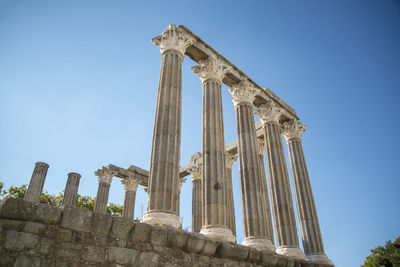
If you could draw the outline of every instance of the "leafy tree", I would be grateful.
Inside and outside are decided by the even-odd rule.
[[[3,199],[12,198],[18,198],[22,199],[25,197],[27,190],[27,186],[28,185],[24,184],[18,187],[11,186],[8,190],[3,190],[4,183],[0,182],[0,195]],[[63,195],[61,192],[57,195],[48,193],[46,190],[41,196],[40,202],[50,204],[56,206],[61,206],[63,201]],[[76,207],[81,207],[86,208],[92,211],[94,210],[95,197],[88,196],[84,196],[77,194]],[[115,215],[122,216],[123,206],[112,203],[109,203],[107,207],[107,213],[111,215]],[[139,221],[136,218],[135,221]]]
[[[371,250],[371,255],[367,256],[366,260],[362,266],[365,267],[400,267],[400,237],[398,237],[394,242],[388,241],[387,241],[385,246],[384,247],[380,246],[376,247],[377,248]]]

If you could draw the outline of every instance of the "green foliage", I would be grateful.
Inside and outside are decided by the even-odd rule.
[[[0,182],[0,196],[4,199],[13,198],[17,198],[22,199],[25,197],[27,190],[27,185],[25,184],[18,187],[11,186],[8,190],[3,190],[4,183]],[[47,191],[42,193],[40,202],[50,204],[56,206],[61,206],[63,201],[63,195],[61,192],[57,195],[48,193]],[[94,210],[95,197],[88,196],[84,196],[77,194],[76,207],[86,208],[92,211]],[[109,203],[107,207],[107,214],[113,215],[122,216],[123,206],[112,203]]]
[[[362,266],[365,267],[400,267],[400,237],[398,237],[394,242],[388,241],[387,241],[385,246],[384,247],[380,246],[376,247],[377,248],[371,250],[372,255],[368,256],[367,256],[366,260]]]

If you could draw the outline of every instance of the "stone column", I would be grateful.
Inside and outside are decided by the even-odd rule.
[[[288,146],[289,155],[296,202],[296,203],[300,224],[303,246],[307,259],[318,262],[333,264],[324,252],[324,248],[315,204],[310,180],[305,160],[301,139],[302,133],[307,128],[302,124],[293,119],[292,121],[283,123],[283,134]]]
[[[230,153],[225,153],[226,164],[227,174],[227,185],[228,203],[227,201],[228,209],[228,226],[231,230],[234,236],[236,236],[236,227],[235,218],[234,199],[233,195],[232,174],[232,168],[234,161],[236,161],[238,157],[236,155],[228,154]]]
[[[147,211],[142,220],[148,223],[162,225],[170,227],[181,228],[181,223],[179,217],[179,203],[178,199],[179,195],[179,171],[181,132],[182,82],[182,64],[184,57],[185,50],[191,43],[182,30],[174,25],[169,25],[167,29],[159,36],[153,39],[153,42],[160,47],[161,55],[161,69],[156,110],[150,167],[149,182],[149,198]]]
[[[268,168],[268,175],[270,183],[271,200],[274,218],[275,226],[277,248],[276,252],[283,255],[299,258],[306,258],[303,252],[299,247],[299,243],[292,199],[289,179],[282,142],[281,132],[281,128],[279,124],[279,119],[282,111],[279,106],[270,100],[268,103],[261,107],[255,109],[255,113],[259,116],[263,124],[265,136]]]
[[[181,190],[183,183],[185,183],[187,180],[187,178],[183,177],[179,177],[179,183],[178,198],[178,217],[180,214],[180,200]]]
[[[75,207],[75,204],[79,186],[81,176],[80,174],[72,172],[68,174],[68,178],[66,186],[64,192],[63,202],[63,206],[68,207]]]
[[[191,177],[193,186],[192,193],[192,232],[199,233],[202,227],[202,168],[201,157],[203,156],[198,152],[191,156],[191,162],[192,167],[188,171]]]
[[[268,236],[268,229],[266,213],[266,206],[260,174],[257,141],[253,111],[253,102],[256,95],[257,91],[246,79],[237,84],[233,85],[229,90],[232,96],[236,112],[238,139],[238,150],[241,191],[243,214],[243,225],[245,238],[242,244],[248,246],[260,249],[274,251],[274,246]]]
[[[109,196],[109,191],[113,176],[113,173],[107,169],[103,168],[95,172],[95,175],[98,176],[98,189],[95,203],[94,210],[95,213],[106,214],[107,205]]]
[[[125,190],[125,196],[124,200],[123,213],[122,217],[129,219],[134,219],[134,215],[135,203],[136,193],[138,185],[138,183],[135,179],[131,178],[127,178],[120,181],[123,185]]]
[[[266,174],[264,164],[264,156],[265,144],[264,140],[260,139],[256,139],[258,140],[258,153],[259,151],[258,158],[259,156],[260,175],[262,184],[264,199],[265,197],[265,205],[266,209],[265,211],[266,215],[267,229],[267,236],[269,240],[271,240],[272,244],[274,244],[274,237],[272,221],[271,211],[269,198],[267,181],[266,178]]]
[[[43,188],[49,165],[43,162],[37,162],[34,169],[27,192],[24,198],[26,200],[35,203],[39,203],[43,189]]]
[[[225,160],[223,115],[221,89],[223,79],[227,70],[219,61],[216,57],[211,56],[204,60],[199,61],[200,65],[192,67],[192,71],[198,75],[202,81],[203,93],[203,131],[202,136],[203,156],[202,160],[203,164],[203,220],[201,233],[213,239],[231,242],[235,242],[235,238],[228,226],[227,193],[227,182]]]

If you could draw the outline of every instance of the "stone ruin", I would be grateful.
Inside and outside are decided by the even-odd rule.
[[[99,181],[94,211],[74,207],[81,175],[77,173],[69,173],[62,207],[56,207],[39,203],[48,167],[46,163],[36,163],[25,199],[9,199],[0,201],[0,266],[308,266],[333,266],[325,253],[312,190],[302,147],[301,137],[306,128],[300,121],[295,111],[268,88],[263,89],[238,68],[184,26],[169,25],[163,33],[152,40],[161,49],[161,66],[150,167],[149,172],[133,165],[125,169],[111,164],[94,172]],[[198,63],[191,70],[199,76],[203,90],[203,114],[202,153],[195,153],[188,164],[180,167],[180,152],[182,89],[182,64],[185,54]],[[225,146],[222,110],[221,91],[222,83],[228,85],[236,112],[238,140]],[[236,244],[236,230],[232,183],[232,163],[238,159],[239,163],[244,236],[242,245]],[[192,204],[192,232],[182,231],[179,216],[180,187],[189,175],[193,181]],[[106,215],[109,190],[113,177],[120,177],[125,190],[125,197],[122,217]],[[136,191],[139,185],[146,187],[149,197],[147,210],[140,223],[133,221]],[[288,172],[281,134],[287,143],[297,208],[304,251],[300,248]],[[263,157],[265,149],[267,157],[268,173],[266,177]],[[253,113],[261,119],[255,124]],[[268,196],[268,184],[272,195]],[[272,224],[271,206],[274,220]]]

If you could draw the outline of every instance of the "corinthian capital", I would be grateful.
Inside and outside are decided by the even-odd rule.
[[[248,81],[247,78],[246,80],[242,80],[239,84],[235,84],[231,87],[229,89],[230,94],[231,92],[233,102],[235,107],[240,104],[243,103],[247,103],[252,104],[256,95],[257,95],[257,89],[252,86]]]
[[[232,169],[233,164],[238,158],[238,156],[230,153],[225,152],[226,168]]]
[[[198,74],[198,76],[202,81],[203,82],[209,79],[214,79],[221,83],[226,73],[229,69],[229,68],[225,66],[214,56],[209,56],[207,59],[199,61],[199,65],[191,67],[193,73]]]
[[[108,169],[103,167],[103,168],[96,171],[95,170],[95,175],[99,177],[98,178],[99,183],[105,183],[109,185],[111,184],[112,179],[115,174],[115,173]]]
[[[263,139],[257,139],[258,149],[258,151],[260,155],[264,155],[265,143]]]
[[[258,116],[263,124],[269,123],[270,122],[279,123],[279,119],[283,111],[276,103],[271,100],[270,99],[267,103],[261,106],[254,109],[254,113]]]
[[[192,179],[192,182],[199,180],[202,180],[202,164],[197,165],[199,166],[193,166],[188,169],[188,173],[189,173]]]
[[[121,182],[124,186],[125,191],[136,192],[138,186],[138,182],[134,179],[130,178],[126,178],[126,179],[121,180]]]
[[[184,31],[173,24],[170,24],[164,32],[160,35],[152,39],[152,42],[160,47],[160,49],[161,53],[162,53],[167,50],[172,49],[177,50],[182,56],[183,57],[187,47],[191,45],[192,43],[190,39],[189,39]]]
[[[302,135],[302,133],[306,130],[306,126],[304,125],[300,122],[297,122],[295,119],[291,120],[291,121],[283,123],[282,130],[283,128],[283,135],[285,139],[286,142],[294,138],[299,139],[301,139]]]

